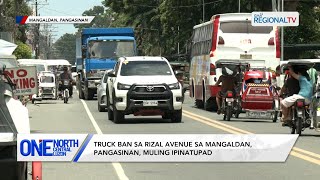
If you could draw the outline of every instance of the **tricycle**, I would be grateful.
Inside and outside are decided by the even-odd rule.
[[[38,77],[39,85],[39,91],[37,96],[36,94],[32,96],[32,102],[34,105],[35,101],[39,101],[52,99],[56,100],[57,99],[57,95],[56,78],[54,74],[54,73],[48,71],[44,71],[40,73]]]
[[[217,69],[218,68],[227,68],[233,71],[233,75],[237,80],[237,85],[233,91],[228,91],[223,95],[221,105],[221,111],[224,116],[223,119],[229,121],[234,114],[234,117],[238,118],[240,113],[241,113],[241,96],[240,94],[243,75],[243,73],[249,66],[249,64],[240,60],[230,59],[232,60],[227,60],[221,59],[216,62]]]
[[[278,118],[279,108],[279,102],[278,93],[276,89],[272,83],[272,73],[267,70],[266,67],[250,67],[250,69],[245,72],[243,81],[242,88],[241,106],[243,111],[245,111],[247,117],[252,118],[269,118],[276,122]]]

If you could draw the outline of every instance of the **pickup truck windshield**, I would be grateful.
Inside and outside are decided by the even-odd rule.
[[[112,41],[91,41],[89,42],[89,46],[90,58],[105,59],[109,58],[113,58],[121,56],[134,56],[134,41],[121,41],[116,40]]]
[[[165,61],[130,61],[128,62],[123,62],[122,65],[120,75],[123,76],[147,76],[172,75],[170,67]]]
[[[5,65],[7,69],[8,68],[11,68],[18,67],[18,64],[16,60],[15,59],[11,59],[7,58],[9,59],[4,58],[0,58],[0,63]]]

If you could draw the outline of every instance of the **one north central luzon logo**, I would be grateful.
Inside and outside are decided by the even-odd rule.
[[[71,152],[71,148],[74,148],[79,147],[79,140],[77,139],[49,139],[37,140],[31,139],[33,140],[27,139],[23,139],[20,143],[20,154],[23,156],[67,156],[67,152]]]

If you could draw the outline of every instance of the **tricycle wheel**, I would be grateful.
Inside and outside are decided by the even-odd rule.
[[[236,110],[235,114],[235,118],[239,118],[240,112],[240,110]]]
[[[230,106],[228,106],[226,112],[226,117],[227,121],[230,121],[232,114],[232,107]]]
[[[42,180],[42,163],[40,162],[32,162],[32,180]]]
[[[279,112],[277,111],[275,111],[274,114],[273,118],[273,122],[277,122]]]

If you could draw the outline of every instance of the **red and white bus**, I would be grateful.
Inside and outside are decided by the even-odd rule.
[[[227,14],[221,14],[213,16],[210,21],[194,26],[193,30],[191,59],[190,72],[190,96],[196,99],[196,106],[203,107],[208,110],[216,110],[216,104],[215,97],[220,88],[214,85],[221,74],[221,68],[216,68],[215,62],[221,59],[236,60],[240,60],[245,62],[249,62],[251,66],[263,66],[276,72],[276,68],[280,65],[280,45],[278,29],[277,27],[271,27],[251,26],[251,13],[229,13]]]

